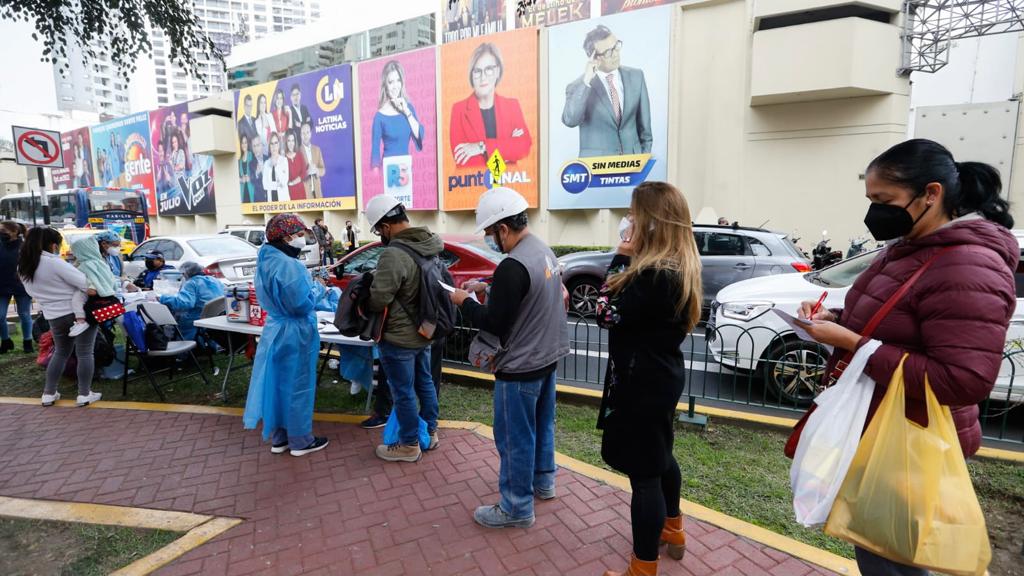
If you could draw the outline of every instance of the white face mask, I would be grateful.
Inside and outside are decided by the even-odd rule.
[[[304,237],[300,236],[295,236],[287,243],[292,247],[297,249],[301,249],[306,246],[306,242]]]
[[[627,217],[623,217],[619,224],[618,230],[621,241],[627,241],[631,235],[631,233],[633,222]]]
[[[121,255],[121,250],[119,247],[115,246],[111,246],[106,249],[107,254],[111,256],[118,257]]]

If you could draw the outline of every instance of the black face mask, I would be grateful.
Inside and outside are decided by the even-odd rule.
[[[389,235],[385,235],[383,228],[378,228],[380,236],[381,243],[385,246],[389,245],[391,240]],[[388,231],[390,232],[390,227]]]
[[[154,260],[147,260],[146,263],[146,268],[151,271],[155,271],[159,268]]]
[[[917,223],[929,211],[930,205],[925,209],[917,219],[913,219],[907,208],[918,198],[914,198],[904,207],[888,204],[872,203],[864,220],[865,224],[876,241],[886,241],[905,236],[909,234]]]

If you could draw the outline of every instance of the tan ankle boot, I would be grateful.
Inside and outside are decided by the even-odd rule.
[[[671,518],[666,518],[665,524],[661,534],[661,542],[668,544],[667,554],[672,558],[676,560],[681,560],[685,554],[686,542],[685,533],[683,527],[683,516],[681,515]]]
[[[631,558],[630,563],[625,572],[606,571],[603,576],[657,576],[658,568],[658,560],[652,562],[640,560],[633,555]]]

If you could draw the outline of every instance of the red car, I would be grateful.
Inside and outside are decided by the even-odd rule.
[[[442,234],[444,249],[439,256],[446,263],[457,287],[467,281],[480,279],[492,276],[498,264],[505,257],[488,248],[480,236]],[[362,273],[375,270],[381,253],[384,248],[383,244],[378,241],[359,247],[356,251],[341,258],[340,277],[330,277],[330,283],[344,290],[352,278]]]

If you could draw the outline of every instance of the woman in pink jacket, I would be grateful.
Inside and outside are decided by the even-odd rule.
[[[819,342],[836,347],[825,374],[829,374],[840,358],[867,342],[862,333],[874,314],[924,263],[931,263],[870,336],[883,344],[870,358],[865,371],[877,383],[867,420],[871,420],[902,357],[908,353],[904,366],[908,418],[926,426],[925,374],[939,403],[951,407],[964,456],[974,455],[982,443],[978,404],[989,397],[1000,368],[1008,325],[1016,305],[1014,273],[1020,260],[1020,246],[1008,229],[1014,225],[1006,200],[1002,198],[1000,177],[996,168],[978,162],[956,162],[948,150],[934,141],[918,139],[897,144],[872,161],[866,171],[866,192],[871,204],[864,222],[878,241],[893,241],[858,278],[847,295],[843,311],[822,311],[813,317],[821,322],[807,329]],[[926,575],[926,570],[900,565],[857,548],[856,554],[861,573],[876,575]],[[806,318],[815,303],[804,303],[801,313]]]

